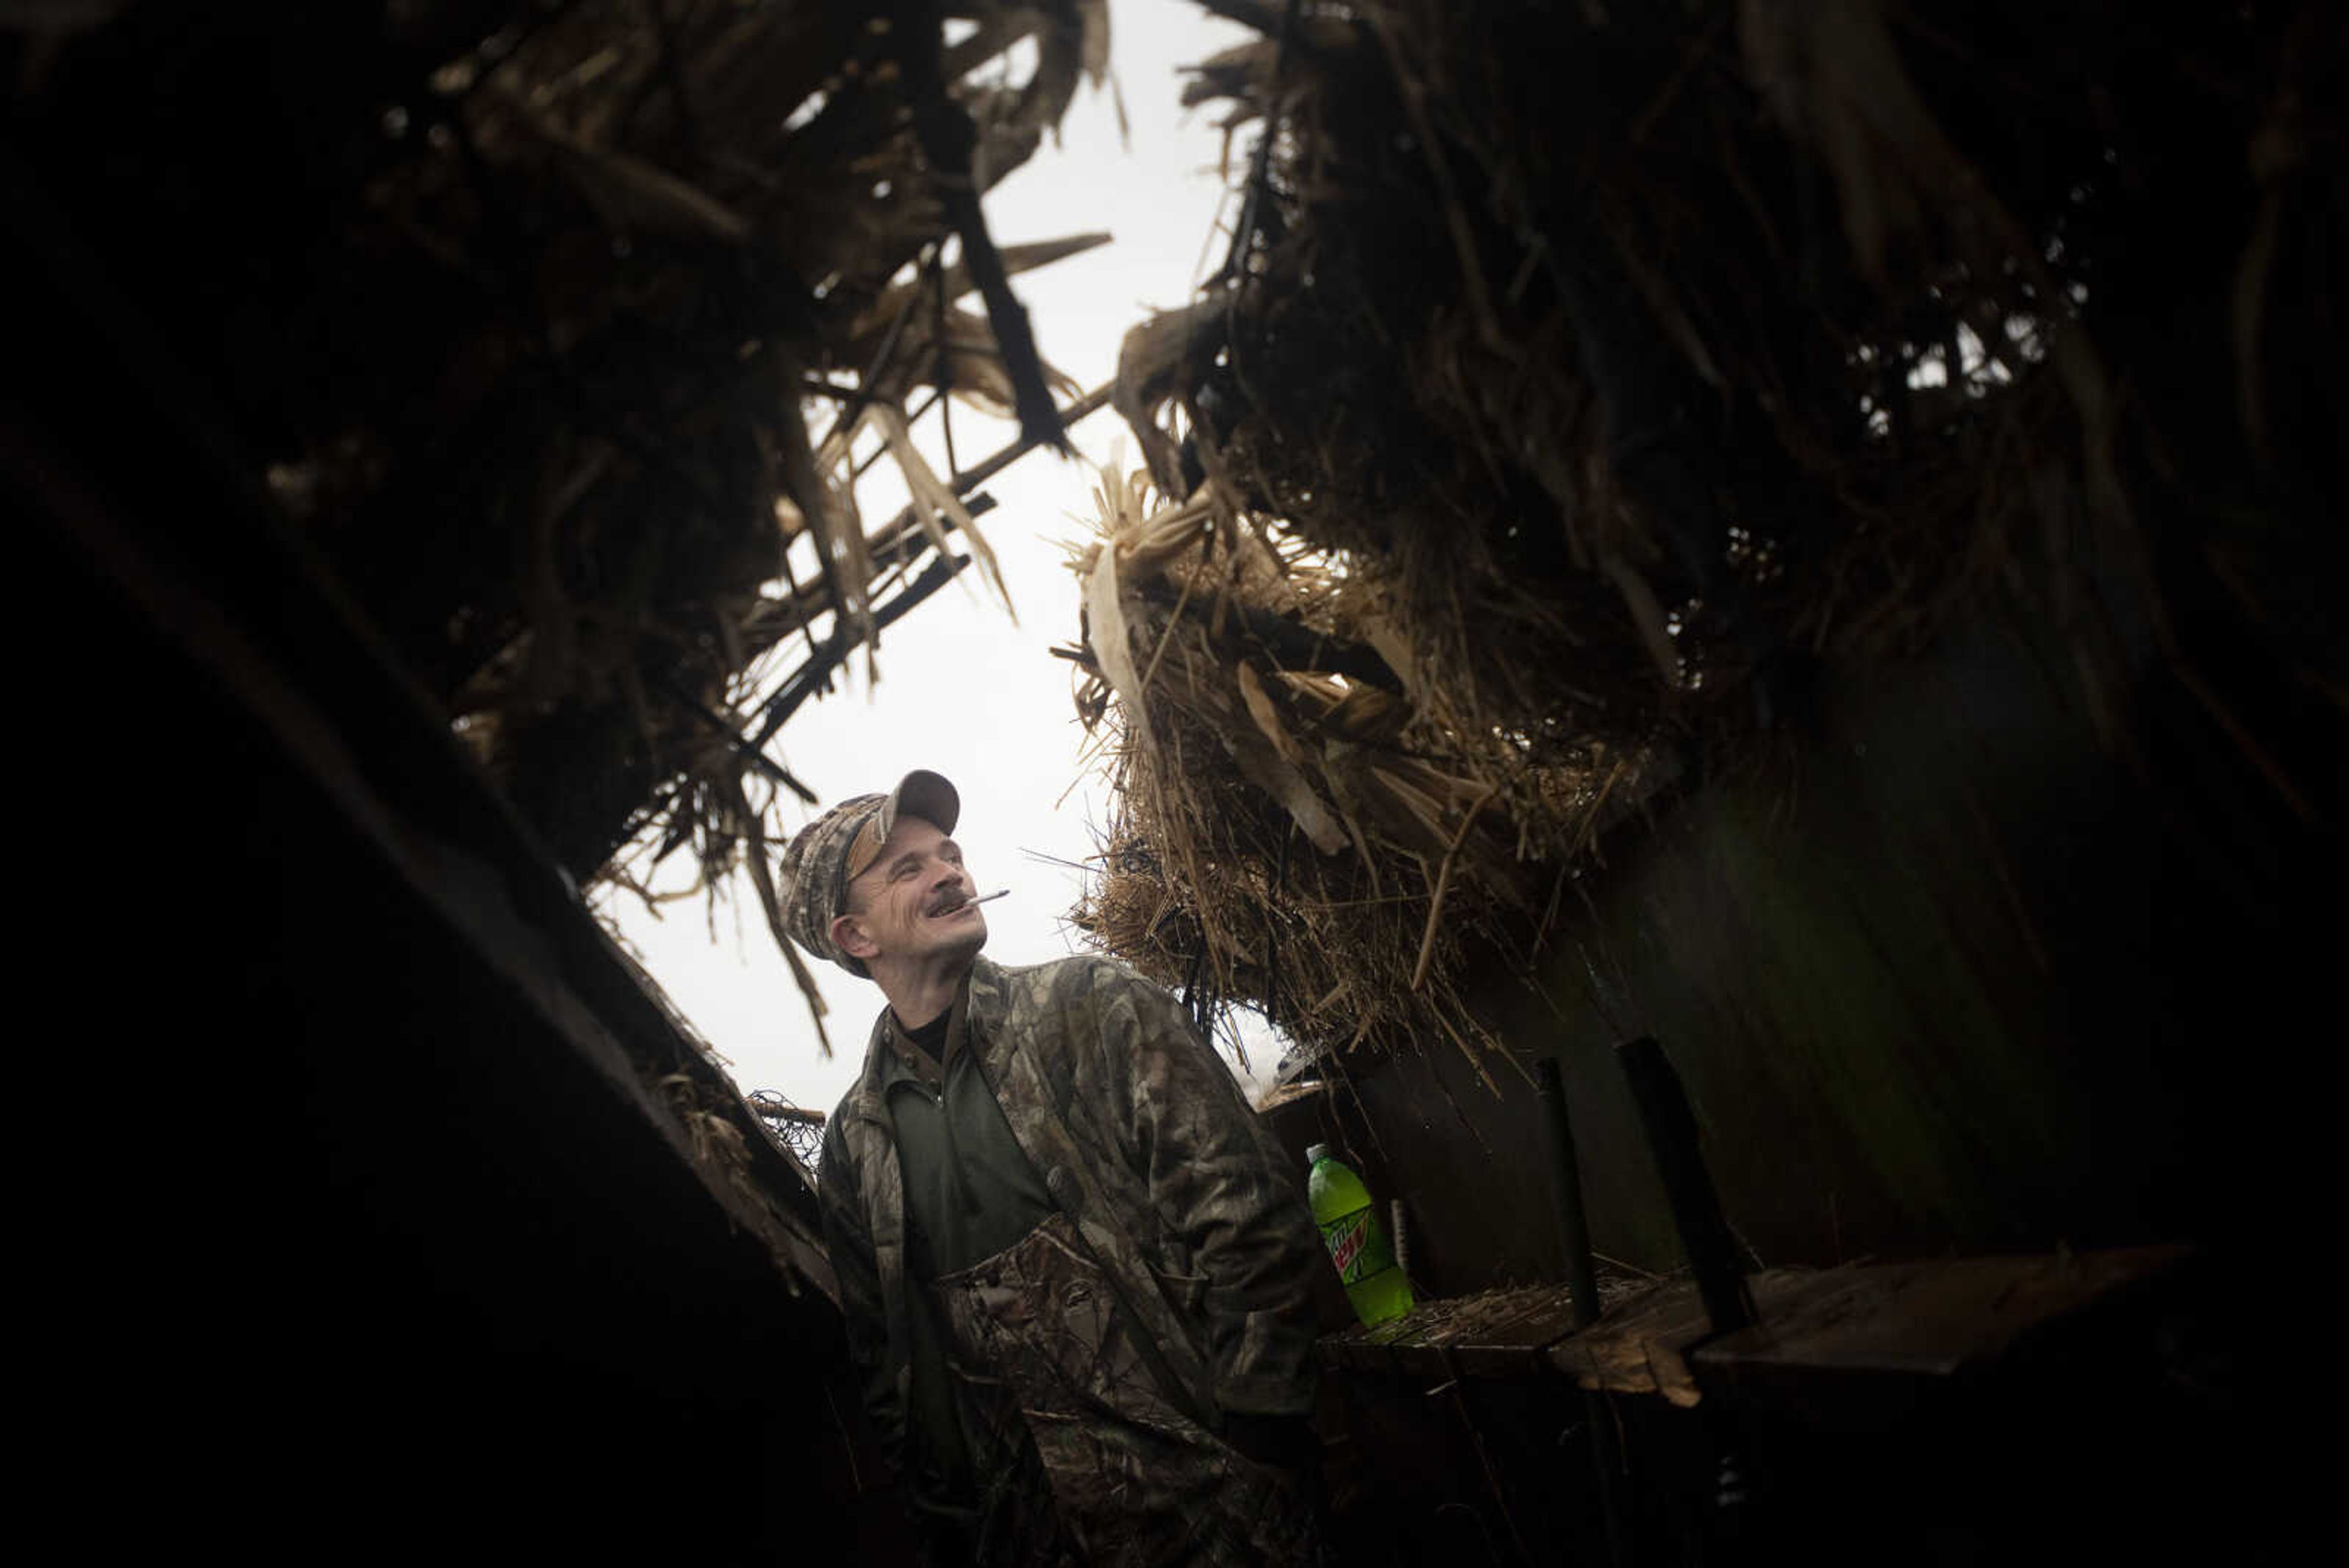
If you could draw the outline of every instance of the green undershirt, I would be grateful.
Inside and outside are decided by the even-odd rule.
[[[905,1200],[908,1278],[924,1285],[982,1262],[1023,1240],[1054,1211],[1048,1190],[1022,1150],[980,1068],[964,1022],[967,989],[949,1010],[918,1029],[907,1029],[892,1014],[889,1020],[892,1063],[883,1085],[898,1155]],[[944,1325],[930,1290],[910,1292],[913,1380],[909,1420],[921,1435],[920,1449],[937,1464],[924,1487],[957,1514],[976,1505],[980,1478],[973,1476],[969,1444],[946,1365]]]

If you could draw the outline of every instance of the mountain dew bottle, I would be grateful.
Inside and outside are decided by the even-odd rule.
[[[1311,1210],[1354,1311],[1363,1324],[1374,1324],[1402,1315],[1413,1307],[1413,1294],[1402,1271],[1397,1267],[1390,1241],[1378,1221],[1366,1187],[1350,1168],[1330,1156],[1327,1144],[1309,1147],[1309,1197]]]

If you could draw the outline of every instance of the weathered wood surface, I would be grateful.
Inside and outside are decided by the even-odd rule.
[[[1751,1327],[1699,1347],[1692,1355],[1701,1375],[1711,1370],[1806,1369],[1949,1378],[1994,1364],[2027,1335],[2182,1266],[2191,1252],[2183,1246],[2159,1246],[2078,1254],[1982,1257],[1838,1269],[1816,1275],[1809,1286]]]
[[[1323,1338],[1319,1350],[1325,1366],[1413,1376],[1510,1376],[1543,1372],[1542,1349],[1574,1331],[1571,1293],[1564,1284],[1547,1283],[1422,1302],[1406,1315],[1370,1328],[1357,1325]],[[1603,1301],[1616,1301],[1639,1293],[1639,1284],[1609,1279],[1599,1283]]]
[[[1682,1407],[1700,1404],[1708,1386],[1729,1384],[1787,1386],[1861,1377],[1943,1381],[1992,1367],[2026,1337],[2178,1269],[2192,1254],[2188,1247],[2164,1246],[2080,1254],[2000,1256],[1765,1272],[1747,1277],[1760,1322],[1716,1339],[1692,1280],[1682,1278],[1641,1284],[1612,1278],[1600,1282],[1608,1310],[1598,1324],[1577,1334],[1568,1289],[1553,1283],[1424,1302],[1400,1319],[1327,1335],[1318,1347],[1323,1366],[1342,1370],[1433,1377],[1564,1375],[1585,1387],[1622,1394],[1653,1394]]]
[[[1328,1366],[1361,1371],[1394,1373],[1401,1370],[1393,1353],[1394,1345],[1431,1334],[1470,1298],[1423,1302],[1404,1316],[1374,1325],[1355,1325],[1323,1338],[1318,1345],[1321,1361]]]
[[[1693,1280],[1682,1278],[1661,1282],[1618,1305],[1589,1329],[1550,1346],[1545,1356],[1549,1365],[1586,1386],[1609,1392],[1659,1394],[1675,1405],[1694,1406],[1702,1396],[1686,1359],[1686,1352],[1711,1334],[1711,1324]],[[1813,1270],[1771,1270],[1746,1277],[1757,1313],[1764,1323],[1786,1311],[1824,1276]]]

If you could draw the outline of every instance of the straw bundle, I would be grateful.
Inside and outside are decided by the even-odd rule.
[[[1190,941],[1222,994],[1263,1001],[1271,977],[1247,961],[1309,900],[1356,910],[1279,948],[1299,1027],[1328,1042],[1309,1004],[1350,984],[1342,1011],[1375,1035],[1444,985],[1457,937],[1534,945],[1543,901],[1612,805],[1771,730],[1802,723],[1824,668],[1850,671],[1920,649],[1960,607],[2032,617],[2067,642],[2097,720],[2118,739],[2130,673],[2152,650],[2304,817],[2314,810],[2337,711],[2292,760],[2292,739],[2243,718],[2285,670],[2338,695],[2342,650],[2285,600],[2293,563],[2338,563],[2339,324],[2326,264],[2349,231],[2338,168],[2344,30],[2328,6],[2282,5],[2205,16],[2108,5],[1727,4],[1684,6],[1212,0],[1264,36],[1195,68],[1190,98],[1256,133],[1229,260],[1204,298],[1128,336],[1115,396],[1174,508],[1112,529],[1145,583],[1153,539],[1210,497],[1216,567],[1177,566],[1156,597],[1245,557],[1310,563],[1273,598],[1248,599],[1243,575],[1196,585],[1218,618],[1165,638],[1149,596],[1123,631],[1161,670],[1123,680],[1106,577],[1086,592],[1095,662],[1123,711],[1124,805],[1102,885],[1082,912],[1110,946],[1178,983]],[[1245,602],[1381,653],[1383,739],[1447,775],[1414,824],[1346,795],[1347,707],[1362,691],[1226,642]],[[1389,823],[1388,852],[1326,853],[1299,778],[1348,832]],[[1297,878],[1378,864],[1389,906]],[[2189,647],[2185,603],[2237,629]],[[2265,585],[2214,590],[2214,557]]]
[[[1084,608],[1078,708],[1109,751],[1118,810],[1102,844],[1100,873],[1072,919],[1093,938],[1211,1012],[1210,999],[1253,1002],[1297,1038],[1334,1049],[1449,1036],[1476,1056],[1500,1047],[1466,1017],[1453,987],[1465,944],[1530,934],[1555,891],[1532,867],[1570,858],[1578,829],[1634,763],[1594,743],[1568,763],[1512,735],[1458,721],[1437,691],[1412,697],[1386,606],[1344,556],[1276,546],[1210,483],[1181,503],[1164,504],[1140,472],[1122,480],[1105,473],[1096,493],[1102,537],[1074,558]]]

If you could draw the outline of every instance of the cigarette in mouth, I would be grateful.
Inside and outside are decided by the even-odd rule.
[[[986,894],[969,900],[972,905],[986,903],[1007,896],[1009,890],[1008,888]]]

